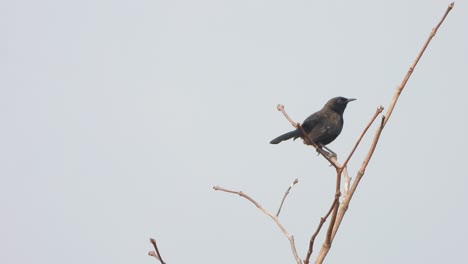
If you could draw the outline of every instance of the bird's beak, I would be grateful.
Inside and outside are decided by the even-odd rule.
[[[349,99],[347,99],[347,101],[348,103],[352,101],[355,101],[357,99],[351,98]]]

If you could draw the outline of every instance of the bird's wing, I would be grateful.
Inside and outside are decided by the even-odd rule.
[[[307,118],[303,123],[307,125],[304,128],[308,135],[311,140],[318,144],[322,144],[322,140],[323,142],[329,135],[329,127],[325,125],[325,124],[329,118],[326,113],[320,111],[313,114]]]
[[[302,126],[307,133],[311,132],[314,128],[315,127],[322,122],[323,122],[324,118],[326,118],[322,112],[320,111],[318,111],[306,118],[303,123]]]

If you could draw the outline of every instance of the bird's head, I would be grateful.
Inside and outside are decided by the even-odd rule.
[[[336,97],[331,99],[326,103],[325,108],[328,108],[340,114],[343,114],[346,107],[349,102],[356,100],[352,98],[350,99],[343,97]]]

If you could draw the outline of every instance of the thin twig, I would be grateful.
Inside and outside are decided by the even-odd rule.
[[[284,105],[280,104],[277,105],[277,110],[282,112],[282,113],[285,117],[291,124],[293,126],[296,128],[299,128],[300,127],[300,123],[297,123],[293,121],[285,111],[284,109]]]
[[[153,257],[157,259],[159,262],[160,260],[155,251],[151,250],[153,251],[149,251],[148,254],[148,255]]]
[[[252,198],[241,191],[234,191],[230,190],[217,186],[213,186],[213,189],[217,191],[221,191],[229,193],[236,194],[242,197],[243,197],[251,202],[261,211],[265,214],[269,216],[277,225],[286,237],[288,238],[293,255],[295,259],[298,264],[301,264],[302,262],[297,253],[296,246],[295,248],[294,236],[289,234],[285,228],[281,223],[279,220],[279,218],[272,214],[261,206],[261,205]]]
[[[338,211],[340,203],[339,201],[339,197],[341,196],[340,188],[341,178],[341,173],[337,172],[337,184],[334,202],[333,203],[334,207],[333,205],[332,217],[331,217],[327,231],[325,243],[328,247],[331,247],[332,241],[332,232],[335,224]]]
[[[449,13],[454,7],[453,1],[448,7],[439,23],[432,30],[428,38],[408,71],[401,84],[397,88],[393,98],[389,106],[386,114],[382,118],[381,123],[377,130],[370,148],[367,155],[362,164],[358,172],[354,182],[347,196],[340,205],[339,212],[337,216],[336,222],[333,228],[331,240],[333,240],[344,216],[348,208],[351,199],[357,187],[365,172],[367,166],[372,157],[379,140],[382,131],[389,119],[397,102],[400,95],[419,61],[431,40],[435,35],[437,31]],[[330,250],[330,247],[326,240],[323,244],[315,262],[317,264],[321,264]]]
[[[311,237],[310,241],[309,242],[309,246],[307,254],[305,259],[304,260],[304,264],[308,264],[310,259],[310,257],[313,252],[313,248],[314,242],[321,229],[323,225],[326,221],[328,217],[332,212],[335,206],[335,201],[337,200],[334,200],[334,202],[324,217],[321,217],[320,222],[315,232]]]
[[[152,238],[150,238],[150,242],[153,246],[155,249],[155,251],[151,251],[147,254],[154,257],[162,263],[160,264],[166,264],[163,260],[161,256],[158,248],[156,242],[156,240]]]
[[[413,63],[410,67],[407,73],[399,87],[396,90],[394,96],[386,114],[386,119],[384,123],[384,127],[385,126],[389,119],[392,113],[398,99],[401,93],[413,72],[416,67],[417,64],[428,46],[433,37],[435,36],[439,28],[442,24],[449,13],[453,8],[454,6],[454,2],[453,2],[448,5],[448,6],[442,18],[436,26],[437,27],[433,28],[429,36]]]
[[[283,197],[280,205],[277,212],[276,217],[278,217],[282,208],[284,202],[287,196],[294,185],[298,183],[298,179],[295,179],[291,185],[289,187],[285,193]]]
[[[370,121],[368,123],[359,137],[353,148],[350,153],[346,159],[343,163],[341,169],[344,169],[347,165],[352,156],[363,138],[366,133],[377,117],[383,110],[384,108],[381,106],[379,106],[376,110]]]

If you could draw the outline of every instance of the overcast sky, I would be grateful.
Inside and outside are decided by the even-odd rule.
[[[284,104],[291,117],[298,122],[320,109],[327,100],[336,96],[357,98],[345,111],[345,125],[341,136],[329,145],[343,159],[347,154],[378,105],[387,107],[397,87],[431,31],[445,11],[449,1],[433,0],[402,1],[267,1],[257,0],[217,1],[124,1],[118,0],[46,1],[15,0],[0,2],[0,248],[0,262],[5,264],[28,263],[50,264],[75,263],[157,263],[146,253],[152,249],[149,238],[156,237],[166,263],[294,263],[288,241],[273,222],[245,199],[235,195],[213,191],[213,185],[246,192],[269,210],[275,213],[286,189],[296,177],[300,180],[289,195],[280,217],[289,232],[294,235],[300,257],[304,259],[310,237],[333,200],[335,179],[334,170],[311,148],[296,140],[270,146],[269,140],[293,128],[275,108],[278,103]],[[467,111],[468,63],[468,4],[459,0],[433,40],[404,90],[342,224],[325,263],[466,263],[468,239],[467,187],[468,177],[465,169],[468,127]],[[348,166],[353,177],[363,160],[375,131],[374,125]],[[317,240],[316,252],[323,241],[323,233]]]

